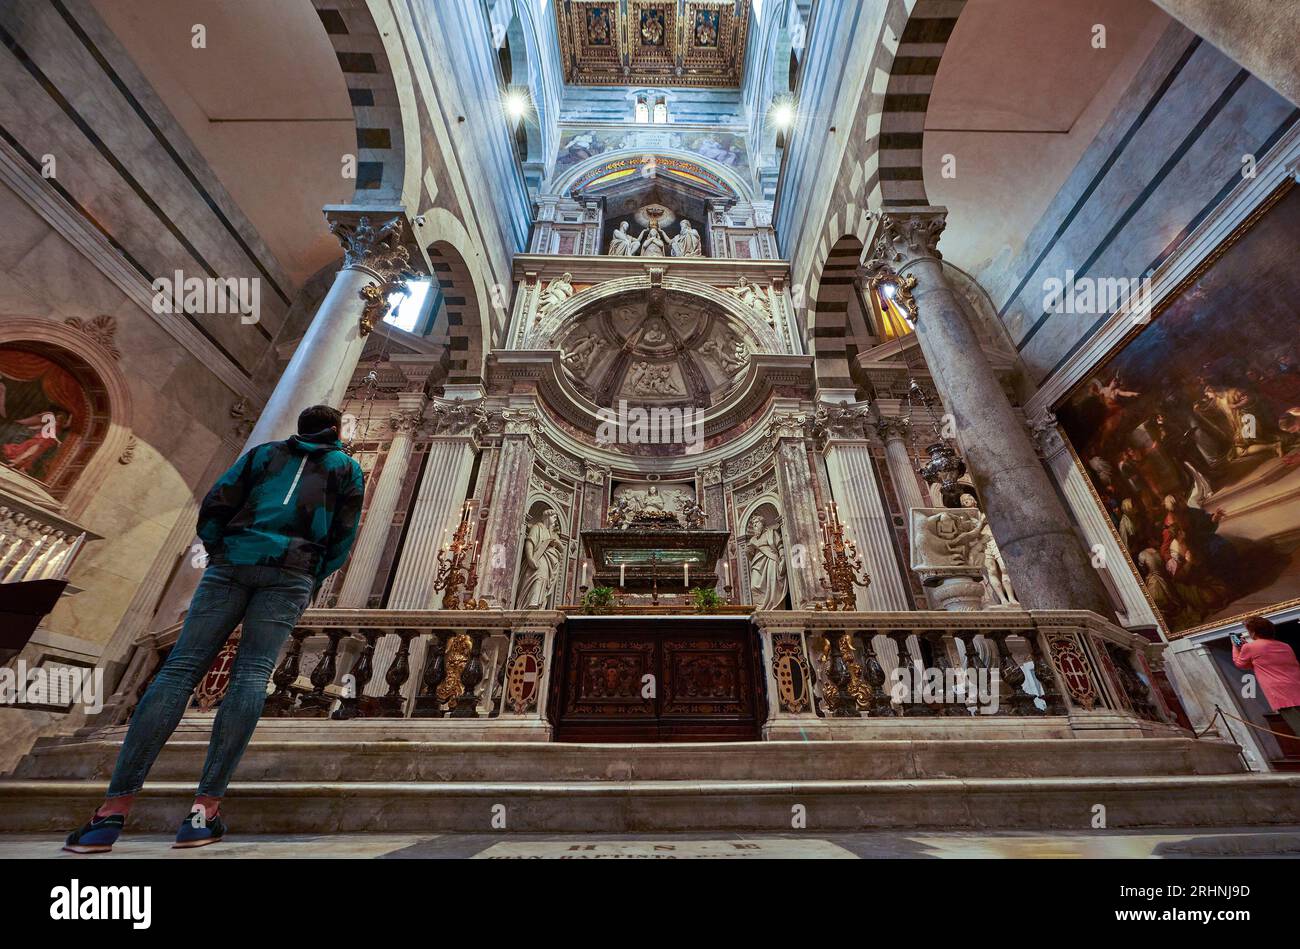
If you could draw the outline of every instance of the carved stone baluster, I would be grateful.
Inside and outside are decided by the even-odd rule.
[[[940,685],[940,697],[939,715],[952,717],[968,714],[963,704],[949,700],[948,683],[954,679],[950,671],[953,667],[949,652],[949,645],[944,631],[932,630],[924,634],[924,640],[929,645],[933,667],[937,672]]]
[[[854,696],[849,692],[852,677],[840,643],[842,634],[834,630],[828,630],[825,634],[829,649],[829,658],[827,666],[828,679],[835,686],[836,692],[831,711],[833,717],[860,717]]]
[[[873,641],[876,634],[876,630],[868,629],[861,633],[864,657],[864,676],[872,691],[870,710],[871,716],[887,716],[895,714],[891,704],[888,690],[885,688],[886,676],[876,654]]]
[[[953,634],[961,642],[964,659],[962,670],[964,677],[964,686],[963,699],[965,708],[973,714],[978,714],[979,692],[979,681],[985,665],[976,646],[976,632],[972,630],[959,630]]]
[[[362,716],[361,700],[366,686],[373,676],[374,669],[373,662],[377,640],[383,631],[371,628],[359,631],[366,642],[362,651],[358,656],[349,673],[350,681],[346,682],[339,708],[335,710],[331,717],[335,720],[348,720]]]
[[[484,672],[481,658],[483,641],[486,635],[486,630],[467,630],[466,634],[470,639],[470,653],[460,673],[462,692],[456,699],[455,706],[450,713],[451,718],[478,718],[477,697],[474,691],[483,678]]]
[[[1034,697],[1025,691],[1027,677],[1021,665],[1014,656],[1011,645],[1005,636],[997,644],[1002,655],[1000,670],[1001,679],[1010,689],[1010,707],[1007,713],[1011,715],[1025,715],[1037,711],[1033,701]]]
[[[394,630],[400,641],[399,649],[385,675],[388,691],[378,702],[382,715],[386,717],[400,717],[405,700],[401,692],[410,675],[409,649],[411,640],[417,631],[410,629]]]
[[[1034,674],[1044,690],[1042,697],[1047,706],[1045,714],[1058,715],[1066,714],[1067,708],[1058,688],[1052,662],[1044,656],[1037,632],[1029,632],[1025,637],[1031,651],[1031,663]]]
[[[291,632],[289,647],[272,676],[272,681],[276,687],[272,695],[267,698],[264,707],[263,716],[277,717],[289,715],[295,702],[295,697],[290,688],[299,676],[302,650],[304,641],[314,630],[298,627]]]
[[[304,715],[325,717],[334,701],[333,696],[327,695],[325,690],[334,680],[337,669],[337,658],[340,640],[347,635],[347,629],[331,628],[326,630],[328,644],[309,676],[313,688],[311,693],[301,698],[299,712]]]
[[[906,699],[896,707],[897,714],[902,717],[929,714],[917,690],[919,685],[914,674],[914,669],[909,647],[910,631],[905,629],[892,632],[888,634],[897,647],[898,657],[895,669],[895,681],[900,681]]]
[[[415,702],[412,717],[424,717],[441,718],[444,714],[436,692],[446,679],[446,645],[451,633],[447,630],[432,630],[426,652],[421,688]]]

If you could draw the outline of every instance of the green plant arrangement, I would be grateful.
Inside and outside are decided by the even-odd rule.
[[[593,588],[583,596],[581,605],[585,614],[606,614],[612,612],[615,602],[615,592],[612,587],[604,586],[598,586]]]
[[[697,587],[692,590],[692,597],[695,608],[701,613],[713,613],[724,602],[714,588]]]

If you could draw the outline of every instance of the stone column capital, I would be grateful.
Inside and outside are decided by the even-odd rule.
[[[708,487],[721,484],[723,479],[723,472],[721,462],[711,464],[702,466],[696,470],[702,487]]]
[[[1055,414],[1049,411],[1036,418],[1027,419],[1027,425],[1037,453],[1045,460],[1049,460],[1065,451],[1065,441],[1059,430],[1059,424]]]
[[[330,231],[339,241],[344,253],[343,269],[358,269],[367,271],[382,280],[390,280],[411,271],[411,253],[406,241],[409,231],[404,210],[399,208],[377,208],[368,213],[363,209],[332,207],[325,210]]]
[[[390,414],[389,423],[395,435],[412,436],[422,421],[421,413],[417,411],[400,411]]]
[[[937,261],[942,259],[937,246],[946,225],[947,208],[929,206],[913,208],[887,208],[878,214],[871,255],[864,265],[866,272],[872,272],[884,268],[897,272],[920,260],[928,259]]]
[[[894,440],[904,441],[909,438],[911,430],[911,422],[907,417],[882,417],[876,423],[876,430],[882,439],[887,442]]]

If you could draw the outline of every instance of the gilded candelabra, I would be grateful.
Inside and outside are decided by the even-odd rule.
[[[829,594],[825,600],[814,605],[814,610],[849,611],[856,609],[855,586],[866,587],[871,582],[854,542],[846,536],[844,525],[839,519],[836,502],[830,502],[818,515],[823,535],[823,562],[825,573],[820,579],[820,584]]]
[[[438,570],[434,584],[435,591],[444,591],[442,603],[444,609],[489,609],[486,599],[476,599],[474,593],[478,582],[477,567],[477,542],[472,539],[471,503],[467,502],[459,525],[450,542],[442,547],[438,555]]]

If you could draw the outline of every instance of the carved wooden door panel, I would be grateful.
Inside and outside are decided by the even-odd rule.
[[[757,692],[754,633],[747,621],[725,620],[712,621],[633,618],[571,620],[561,632],[560,661],[552,665],[557,676],[556,741],[655,741],[752,740],[758,737],[763,705]]]

